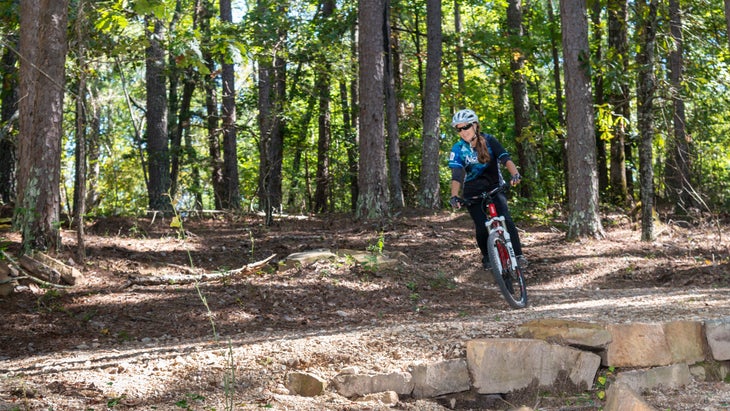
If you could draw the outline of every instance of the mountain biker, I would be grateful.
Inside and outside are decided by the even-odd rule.
[[[451,194],[450,205],[458,210],[461,206],[460,198],[471,198],[498,187],[504,181],[499,168],[498,161],[511,173],[511,186],[519,184],[521,177],[509,154],[494,136],[481,132],[478,116],[472,109],[463,109],[454,114],[451,123],[461,138],[453,145],[449,158],[448,165],[452,173],[450,185]],[[485,269],[489,268],[489,256],[487,243],[489,233],[485,225],[487,216],[480,202],[466,206],[475,224],[477,242],[482,254],[482,264]],[[506,226],[510,235],[514,251],[519,263],[524,269],[527,265],[527,261],[523,254],[518,232],[510,215],[505,194],[500,192],[495,195],[494,200],[498,215],[505,217]],[[462,190],[462,197],[458,197]]]

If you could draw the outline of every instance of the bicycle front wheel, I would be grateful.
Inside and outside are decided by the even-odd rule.
[[[523,273],[521,268],[512,269],[510,255],[503,235],[493,231],[488,240],[489,259],[493,275],[502,295],[511,307],[516,308],[525,308],[527,305],[527,291]]]

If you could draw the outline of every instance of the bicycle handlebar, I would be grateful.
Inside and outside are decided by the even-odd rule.
[[[507,192],[510,187],[508,183],[504,183],[489,191],[485,191],[478,195],[467,199],[459,198],[457,201],[463,206],[467,206],[472,205],[477,203],[477,201],[482,202],[485,200],[491,201],[492,196],[493,196],[499,192]]]

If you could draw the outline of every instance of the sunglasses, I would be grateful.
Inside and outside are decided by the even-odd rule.
[[[466,125],[461,127],[456,126],[455,128],[457,132],[459,132],[467,130],[471,128],[473,124],[471,123],[470,123]]]

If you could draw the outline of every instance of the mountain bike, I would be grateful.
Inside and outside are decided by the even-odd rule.
[[[514,308],[525,308],[528,302],[526,285],[523,272],[524,268],[520,266],[519,262],[515,255],[509,233],[507,229],[504,216],[498,216],[493,197],[500,192],[506,192],[509,185],[503,184],[488,192],[483,192],[478,196],[461,200],[462,204],[467,206],[480,202],[482,211],[489,217],[485,223],[489,233],[488,238],[488,252],[491,271],[503,296],[510,306]]]

